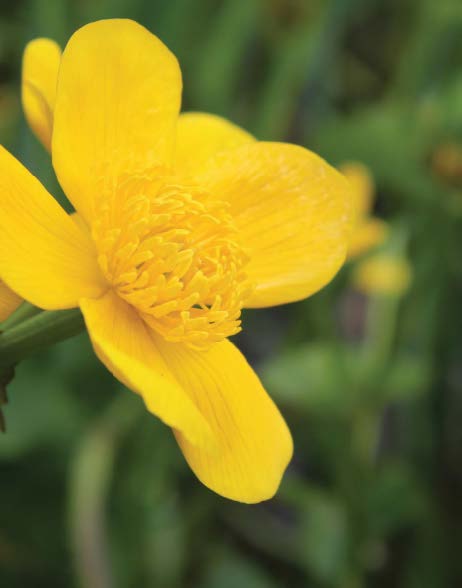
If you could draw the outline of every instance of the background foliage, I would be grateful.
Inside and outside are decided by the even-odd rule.
[[[76,28],[91,20],[119,16],[134,18],[156,33],[178,56],[184,73],[184,108],[209,111],[229,117],[263,139],[288,140],[308,146],[336,165],[346,160],[362,160],[374,174],[378,191],[377,214],[392,224],[391,247],[409,256],[414,274],[411,288],[403,297],[366,296],[355,291],[350,280],[355,262],[348,264],[328,288],[307,301],[272,310],[248,312],[239,342],[286,416],[295,437],[296,455],[276,500],[252,507],[226,502],[195,481],[167,429],[143,411],[136,397],[123,390],[96,360],[85,335],[44,352],[19,366],[6,412],[8,432],[0,438],[0,585],[7,587],[80,587],[309,588],[443,588],[462,585],[462,329],[460,308],[462,297],[462,4],[456,0],[18,0],[0,2],[0,139],[58,195],[49,159],[24,122],[19,100],[20,59],[25,42],[37,36],[50,36],[63,44]]]

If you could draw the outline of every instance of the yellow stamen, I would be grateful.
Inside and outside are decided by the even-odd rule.
[[[240,314],[244,303],[251,291],[244,269],[248,258],[238,241],[237,234],[226,205],[198,186],[191,183],[181,183],[165,168],[156,168],[151,174],[136,175],[120,181],[108,197],[102,198],[106,205],[96,216],[98,220],[94,227],[93,235],[99,254],[99,263],[108,281],[119,295],[136,309],[147,324],[169,341],[182,341],[196,348],[205,348],[240,331]]]

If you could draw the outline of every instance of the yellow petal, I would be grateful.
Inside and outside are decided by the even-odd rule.
[[[213,439],[210,427],[197,408],[170,373],[158,350],[149,330],[134,309],[116,295],[113,291],[110,291],[98,300],[81,299],[80,304],[96,354],[114,376],[132,390],[141,395],[149,411],[156,415],[168,425],[177,428],[193,443],[213,449]]]
[[[375,188],[373,179],[371,174],[366,166],[358,162],[348,162],[343,164],[339,167],[339,171],[345,175],[350,184],[353,209],[353,214],[356,219],[361,219],[365,217],[371,212]]]
[[[263,388],[258,378],[239,351],[228,341],[217,343],[209,351],[194,351],[181,344],[173,344],[157,338],[157,345],[170,369],[209,423],[218,441],[220,451],[206,452],[191,444],[179,430],[174,434],[190,466],[201,481],[215,492],[228,498],[247,503],[254,503],[271,498],[277,490],[284,472],[291,458],[293,449],[289,430],[278,410]]]
[[[87,234],[91,235],[91,230],[89,226],[81,215],[77,212],[72,212],[70,215],[71,219],[77,224],[77,226]]]
[[[176,59],[161,41],[140,25],[131,20],[102,20],[86,25],[73,35],[63,53],[58,81],[55,110],[52,153],[54,166],[62,187],[76,208],[89,223],[93,217],[94,198],[103,198],[112,188],[120,173],[142,172],[160,161],[171,161],[175,137],[175,126],[180,106],[181,88],[181,73]]]
[[[4,283],[0,280],[0,322],[6,320],[19,306],[22,302],[22,299],[16,294]]]
[[[249,144],[218,155],[209,162],[208,167],[201,180],[213,193],[229,202],[244,245],[248,248],[251,258],[247,272],[256,286],[255,292],[247,306],[258,307],[281,304],[305,298],[320,289],[331,280],[344,261],[350,226],[350,198],[348,184],[343,176],[318,156],[304,148],[289,144],[260,142]]]
[[[375,218],[368,218],[358,225],[353,227],[348,248],[348,258],[351,259],[358,256],[383,243],[387,237],[388,233],[388,225],[382,220]]]
[[[32,41],[26,46],[23,57],[22,74],[22,101],[25,115],[30,126],[46,149],[50,150],[53,125],[53,113],[55,101],[57,79],[61,56],[61,49],[54,41],[44,38],[39,38]]]
[[[175,167],[180,174],[193,177],[202,174],[208,160],[217,153],[237,147],[241,145],[255,141],[252,135],[225,119],[215,115],[191,112],[179,115],[177,129],[177,141],[175,155]]]
[[[0,149],[0,276],[18,294],[35,305],[45,309],[62,309],[77,306],[78,299],[82,297],[93,297],[101,295],[107,287],[97,265],[95,250],[91,239],[66,213],[33,175],[28,172],[15,158],[2,147]]]

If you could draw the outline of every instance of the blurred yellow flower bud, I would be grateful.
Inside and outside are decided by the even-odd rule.
[[[400,256],[396,256],[389,254],[377,254],[362,261],[357,264],[354,270],[352,279],[354,287],[358,290],[368,295],[374,295],[378,294],[396,296],[403,294],[409,287],[412,277],[412,271],[410,265],[406,259]]]
[[[450,184],[460,186],[462,182],[462,146],[454,142],[447,142],[439,145],[435,150],[432,156],[431,163],[434,173],[438,175],[439,178]]]

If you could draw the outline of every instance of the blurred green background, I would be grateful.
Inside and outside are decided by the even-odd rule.
[[[356,261],[348,263],[328,288],[306,301],[280,308],[246,313],[243,333],[236,338],[286,417],[295,439],[295,457],[275,500],[249,507],[226,501],[201,486],[186,465],[168,429],[143,410],[138,399],[119,385],[95,358],[86,334],[43,352],[18,366],[5,412],[8,432],[0,437],[0,586],[7,588],[130,588],[135,587],[190,588],[450,588],[462,585],[462,5],[456,0],[24,0],[0,1],[0,138],[55,194],[59,194],[47,154],[26,126],[20,106],[20,63],[24,43],[37,36],[49,36],[64,44],[75,28],[99,18],[129,17],[139,21],[162,39],[180,59],[184,78],[184,108],[222,114],[264,139],[292,141],[314,149],[335,165],[351,159],[367,164],[377,183],[376,214],[391,224],[391,237],[384,247],[408,257],[413,270],[412,286],[400,296],[364,295],[350,284]]]

